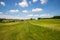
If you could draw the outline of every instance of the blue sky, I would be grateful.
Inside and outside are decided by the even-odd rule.
[[[60,0],[0,0],[0,18],[4,18],[13,19],[23,19],[34,18],[43,17],[41,18],[46,17],[60,16]]]

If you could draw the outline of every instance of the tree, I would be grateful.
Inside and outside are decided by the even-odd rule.
[[[33,20],[33,18],[30,18],[30,20]]]
[[[38,18],[39,21],[41,18]]]
[[[54,16],[53,19],[60,19],[60,16]]]
[[[2,22],[4,20],[0,18],[0,22]]]

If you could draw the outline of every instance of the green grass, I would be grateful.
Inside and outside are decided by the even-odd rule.
[[[30,21],[31,24],[40,26],[45,27],[47,27],[53,29],[53,28],[59,31],[60,31],[60,19],[42,19],[38,20],[34,20]]]
[[[23,21],[11,23],[0,23],[0,40],[60,40],[60,30],[54,29],[53,31],[51,27],[50,29],[50,25],[49,27],[45,27],[41,26],[43,24],[47,25],[45,24],[51,24],[51,26],[56,24],[57,28],[59,25],[59,29],[60,27],[59,23],[60,25],[60,19],[58,20],[59,19],[54,20],[56,19],[48,19],[50,20],[47,19],[43,20],[44,19],[38,20],[37,20]],[[39,24],[39,25],[35,25],[38,24]]]

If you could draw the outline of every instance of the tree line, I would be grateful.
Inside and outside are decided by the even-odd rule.
[[[0,18],[0,22],[3,22],[1,23],[6,22],[14,22],[19,21],[23,21],[25,20],[14,19],[10,19]],[[38,20],[43,19],[60,19],[60,16],[53,16],[55,17],[47,18],[39,18],[41,17],[37,18]],[[32,18],[31,18],[28,20],[36,20]]]
[[[38,18],[38,20],[41,19],[60,19],[60,16],[54,16],[50,18]]]

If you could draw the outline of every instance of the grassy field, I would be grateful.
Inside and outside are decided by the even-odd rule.
[[[43,19],[39,20],[34,20],[22,21],[9,23],[0,23],[0,40],[60,40],[60,19]]]
[[[59,31],[60,31],[60,19],[43,19],[39,20],[34,20],[30,21],[31,24],[40,26],[45,27],[52,28],[50,29],[55,29]]]

